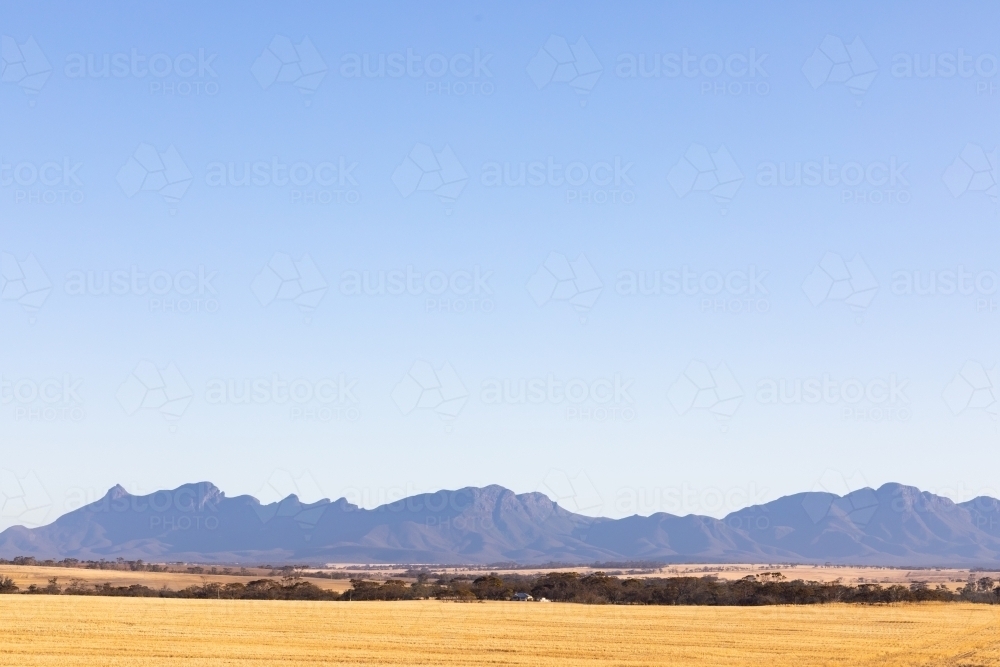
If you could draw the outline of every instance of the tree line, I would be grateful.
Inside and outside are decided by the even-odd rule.
[[[73,558],[67,558],[60,560],[48,559],[40,560],[30,556],[19,556],[9,560],[0,558],[0,565],[57,567],[70,568],[128,571],[163,572],[174,571],[167,565],[147,563],[141,559],[135,560],[126,560],[120,557],[114,560],[81,560]]]
[[[859,584],[854,587],[837,582],[788,581],[778,572],[751,575],[738,580],[723,580],[715,577],[621,578],[599,572],[585,575],[572,572],[557,572],[540,575],[492,574],[475,577],[468,575],[440,576],[432,581],[428,573],[420,573],[414,583],[395,578],[382,581],[352,579],[350,588],[342,593],[325,590],[297,576],[286,576],[278,580],[265,578],[244,583],[206,583],[177,590],[152,588],[142,585],[84,584],[76,580],[63,587],[54,576],[45,587],[33,584],[22,591],[10,577],[0,576],[0,593],[213,599],[255,599],[352,601],[437,599],[457,601],[510,600],[516,592],[526,592],[537,600],[589,604],[750,606],[782,604],[858,603],[873,604],[932,601],[951,602],[962,601],[995,604],[1000,602],[1000,584],[989,577],[981,577],[955,592],[942,585],[933,588],[921,583],[902,585]]]

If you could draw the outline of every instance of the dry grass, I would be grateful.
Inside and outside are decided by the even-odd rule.
[[[713,667],[836,665],[893,667],[916,665],[968,667],[1000,664],[1000,609],[984,605],[928,604],[885,607],[829,606],[744,608],[587,606],[566,604],[401,602],[335,603],[94,598],[0,595],[0,664],[21,667],[96,665],[116,667],[177,666],[296,667],[308,665],[695,665]]]
[[[280,575],[269,577],[265,574],[257,574],[252,576],[199,574],[176,572],[154,572],[34,566],[0,566],[0,576],[8,576],[22,589],[26,589],[31,583],[45,588],[50,578],[57,577],[59,586],[63,587],[75,581],[81,582],[87,585],[109,583],[115,586],[143,585],[156,589],[165,587],[171,590],[178,590],[191,586],[197,586],[212,582],[223,583],[243,583],[262,578],[280,579]],[[347,579],[305,578],[321,588],[338,592],[346,591],[351,585]]]

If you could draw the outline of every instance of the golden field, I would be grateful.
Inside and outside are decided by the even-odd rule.
[[[0,601],[0,664],[20,667],[98,665],[103,667],[190,666],[288,667],[334,665],[664,665],[799,667],[809,665],[879,666],[942,665],[957,667],[1000,665],[1000,607],[947,603],[873,607],[831,605],[740,608],[682,607],[622,607],[548,603],[340,602],[231,601],[53,596],[2,595]]]

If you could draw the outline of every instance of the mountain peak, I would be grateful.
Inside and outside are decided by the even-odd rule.
[[[212,483],[205,481],[196,483],[183,485],[174,491],[175,494],[189,492],[193,494],[199,507],[203,507],[207,505],[214,505],[225,498],[225,493]]]
[[[252,496],[228,497],[212,483],[197,482],[138,496],[115,484],[104,499],[63,515],[50,525],[31,529],[16,527],[0,534],[0,558],[30,555],[38,557],[92,559],[115,557],[206,562],[376,562],[407,563],[587,562],[637,559],[670,562],[829,562],[875,565],[978,565],[1000,561],[1000,501],[984,496],[956,506],[951,500],[901,484],[885,484],[874,490],[865,486],[843,496],[822,492],[796,494],[734,512],[721,520],[697,515],[678,517],[663,513],[617,519],[588,517],[563,508],[542,492],[517,493],[497,484],[411,496],[368,510],[342,499],[304,504],[295,493],[263,506]]]
[[[204,481],[195,483],[188,483],[171,490],[161,490],[142,496],[137,496],[129,492],[120,484],[111,487],[102,499],[94,505],[111,501],[115,501],[127,498],[159,498],[166,494],[173,497],[172,503],[192,503],[199,508],[212,504],[216,504],[225,497],[225,493],[211,482]]]

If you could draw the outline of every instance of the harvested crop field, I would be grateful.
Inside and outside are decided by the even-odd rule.
[[[844,665],[858,666],[947,665],[968,667],[1000,664],[1000,606],[936,603],[889,606],[828,605],[764,607],[631,607],[546,603],[336,602],[232,601],[56,596],[0,595],[3,638],[0,642],[0,664],[20,667],[93,665],[135,667],[185,665],[209,666],[400,665],[635,665],[763,666]]]

